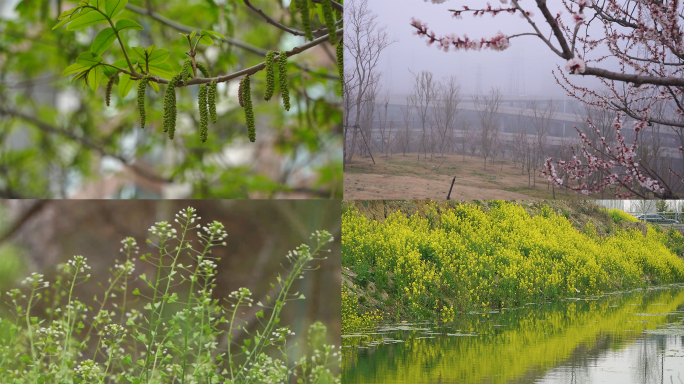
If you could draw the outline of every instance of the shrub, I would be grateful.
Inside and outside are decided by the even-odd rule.
[[[89,268],[86,257],[76,256],[60,268],[61,273],[52,284],[36,272],[23,281],[24,289],[16,288],[7,293],[15,318],[0,321],[0,366],[0,383],[282,383],[293,377],[304,383],[314,382],[331,383],[340,381],[328,369],[339,360],[335,347],[322,343],[325,327],[319,323],[310,326],[310,354],[294,362],[287,360],[291,344],[287,340],[293,335],[288,326],[280,324],[280,313],[288,301],[305,297],[291,292],[294,281],[302,277],[333,237],[327,231],[317,231],[312,235],[313,247],[303,244],[286,255],[292,270],[277,279],[278,296],[255,304],[262,308],[254,314],[259,325],[254,334],[248,332],[239,315],[254,304],[248,288],[241,288],[231,293],[226,303],[212,297],[217,267],[210,249],[223,245],[227,235],[222,224],[217,222],[201,227],[194,208],[187,208],[176,215],[176,225],[161,221],[150,228],[147,242],[158,249],[158,253],[141,255],[140,260],[152,264],[157,273],[153,276],[137,275],[147,288],[130,290],[129,285],[135,276],[137,244],[133,238],[123,239],[121,251],[126,260],[116,261],[98,309],[94,310],[73,295],[74,287],[89,280]],[[50,296],[54,307],[43,320],[31,312],[36,303]],[[127,308],[128,301],[134,296],[146,303],[142,311]],[[173,287],[180,284],[189,286],[187,299],[179,297]],[[197,229],[199,242],[187,241],[187,234]],[[230,347],[240,339],[239,355]],[[228,348],[218,346],[221,337],[228,341]],[[110,302],[117,310],[111,311],[105,309]]]

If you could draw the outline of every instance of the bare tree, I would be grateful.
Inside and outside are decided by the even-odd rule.
[[[532,115],[532,125],[535,130],[535,147],[534,171],[535,175],[534,182],[534,187],[536,187],[536,177],[537,169],[542,166],[546,158],[548,151],[548,137],[550,132],[552,120],[555,118],[556,108],[552,100],[548,100],[547,103],[543,104],[536,100],[534,100],[529,103],[530,110]]]
[[[499,110],[501,103],[502,95],[498,88],[492,88],[488,94],[484,95],[476,95],[472,97],[478,117],[481,128],[480,135],[480,150],[484,160],[484,168],[486,172],[486,159],[491,156],[494,142],[500,128],[499,119]]]
[[[345,54],[344,85],[344,165],[350,163],[354,154],[358,131],[356,128],[359,124],[364,102],[367,98],[368,91],[379,79],[377,65],[382,51],[394,42],[386,33],[386,27],[378,25],[377,17],[368,6],[368,0],[348,0],[345,6],[345,29],[344,44]],[[347,150],[348,131],[352,127],[351,150]]]
[[[421,143],[419,149],[419,153],[422,148],[425,154],[424,158],[427,157],[427,143],[429,132],[428,132],[430,120],[430,109],[436,101],[437,95],[437,85],[433,80],[433,74],[428,71],[423,71],[419,74],[413,74],[414,77],[413,92],[410,97],[421,123],[422,130],[421,137]]]
[[[438,85],[437,94],[438,98],[434,114],[434,119],[437,130],[439,141],[438,145],[441,156],[444,157],[444,153],[447,152],[455,146],[455,123],[458,112],[458,106],[461,100],[460,85],[454,75],[446,78]]]
[[[398,135],[397,139],[404,156],[406,156],[406,152],[410,152],[411,134],[411,130],[414,124],[413,115],[413,106],[410,97],[406,97],[406,106],[400,108],[403,123],[403,129]]]
[[[462,119],[461,126],[461,150],[463,158],[463,161],[465,161],[466,151],[468,144],[468,140],[470,136],[471,126],[470,128],[470,123],[467,119]]]
[[[379,147],[382,154],[385,154],[388,158],[391,146],[391,134],[393,122],[394,121],[388,120],[388,114],[389,92],[387,89],[380,99],[376,100],[377,107],[376,108],[377,124],[380,137]]]

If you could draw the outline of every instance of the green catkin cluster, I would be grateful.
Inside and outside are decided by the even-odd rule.
[[[187,57],[184,61],[182,68],[180,73],[182,82],[186,82],[191,77],[192,59]]]
[[[216,82],[212,81],[209,85],[209,89],[206,91],[208,92],[207,97],[207,103],[209,106],[209,117],[211,118],[211,122],[214,123],[219,120],[216,117],[216,96],[218,93],[216,90]]]
[[[208,122],[207,99],[207,84],[203,84],[199,86],[198,99],[198,103],[200,118],[200,125],[199,130],[200,140],[205,143],[208,133]]]
[[[216,106],[217,88],[217,84],[214,80],[208,84],[207,93],[207,100],[210,118],[213,123],[217,123]],[[203,77],[207,78],[211,77],[207,67],[203,64],[199,62],[195,64],[202,74]]]
[[[344,50],[343,46],[343,42],[341,39],[340,41],[336,48],[337,63],[339,75],[340,82],[340,86],[343,94],[344,91],[344,77],[343,54]]]
[[[138,106],[139,111],[141,120],[140,124],[141,128],[145,127],[146,114],[145,109],[145,94],[146,88],[150,78],[150,74],[146,74],[140,81],[138,85],[138,92],[137,96]]]
[[[343,18],[342,12],[339,10],[335,10],[336,20],[342,20]]]
[[[328,30],[329,37],[330,43],[334,45],[336,42],[336,32],[335,19],[333,14],[333,10],[331,0],[322,0],[321,3],[323,13],[326,26]]]
[[[105,96],[106,106],[110,106],[111,94],[113,88],[114,82],[119,72],[118,71],[110,77],[106,87],[105,94]]]
[[[298,9],[301,15],[301,19],[303,26],[305,34],[305,38],[310,41],[314,39],[313,37],[311,24],[310,20],[308,0],[295,0]]]
[[[245,81],[245,78],[244,78],[240,81],[239,85],[238,94],[238,100],[240,107],[243,107],[244,109],[243,96],[243,85]]]
[[[246,75],[241,83],[241,94],[245,112],[245,116],[249,139],[251,142],[255,142],[255,123],[252,104],[251,95],[250,76]]]
[[[280,84],[281,96],[282,94],[284,108],[289,111],[290,107],[290,103],[288,83],[287,70],[287,56],[285,52],[280,52],[278,59],[278,67]]]
[[[164,132],[168,132],[169,138],[172,139],[174,138],[177,114],[176,105],[176,95],[175,88],[181,80],[181,74],[177,74],[172,77],[165,92],[164,101],[163,128]]]
[[[275,86],[274,64],[275,53],[272,51],[268,51],[265,58],[266,72],[266,89],[264,97],[266,101],[270,100],[274,92]]]
[[[199,62],[197,62],[196,65],[202,74],[203,77],[207,78],[211,77],[207,68],[205,65]]]

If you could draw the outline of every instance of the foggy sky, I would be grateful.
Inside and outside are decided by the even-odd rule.
[[[534,31],[519,14],[500,14],[494,18],[490,15],[473,17],[471,13],[463,14],[461,19],[454,19],[448,9],[461,9],[464,4],[472,8],[481,7],[486,2],[475,0],[453,0],[438,4],[416,0],[368,0],[369,7],[378,15],[378,24],[387,26],[387,34],[397,41],[384,51],[378,67],[383,74],[382,85],[393,94],[409,94],[412,80],[409,68],[415,73],[425,70],[433,71],[435,78],[452,75],[457,75],[464,94],[475,93],[477,67],[481,66],[481,82],[483,92],[487,92],[492,86],[499,86],[503,94],[508,94],[509,82],[514,66],[522,69],[526,95],[560,98],[565,97],[565,93],[552,76],[551,71],[564,66],[565,60],[555,55],[539,38],[532,36],[517,37],[511,40],[511,46],[503,52],[485,50],[479,51],[454,51],[444,52],[436,48],[435,44],[429,48],[426,44],[427,39],[413,35],[415,29],[409,25],[412,16],[424,22],[439,36],[452,32],[461,37],[465,34],[472,39],[493,37],[500,29],[505,35]],[[550,29],[534,4],[525,4],[534,14],[533,20],[547,37]],[[572,76],[571,80],[577,84],[592,86],[600,86],[595,79]],[[563,10],[562,5],[550,1],[552,13]],[[568,12],[563,12],[563,19],[570,25]],[[500,1],[491,0],[492,6],[498,8]],[[601,30],[592,33],[596,38]],[[603,64],[603,68],[611,68]]]

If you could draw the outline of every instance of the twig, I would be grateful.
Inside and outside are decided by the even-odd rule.
[[[446,200],[450,200],[450,195],[452,191],[453,187],[453,186],[455,182],[456,177],[454,177],[452,181],[450,189],[447,196]]]

